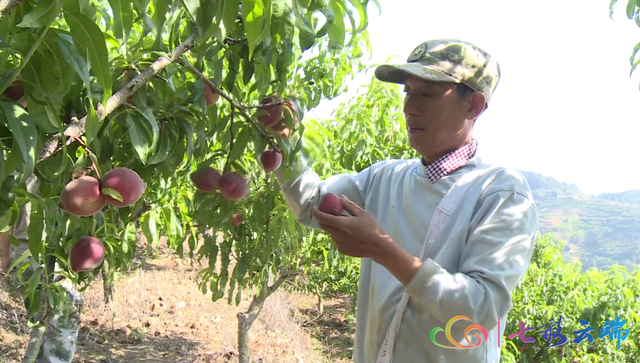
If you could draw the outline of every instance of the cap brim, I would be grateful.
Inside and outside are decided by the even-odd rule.
[[[419,63],[406,63],[404,64],[396,64],[382,65],[376,68],[374,75],[381,81],[402,84],[404,84],[406,75],[410,74],[419,78],[430,81],[460,83],[461,81],[456,78],[446,74],[441,71],[432,68]]]

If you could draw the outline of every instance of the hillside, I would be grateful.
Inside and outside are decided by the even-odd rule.
[[[616,263],[632,269],[640,263],[640,194],[640,190],[627,191],[619,193],[609,193],[597,195],[585,195],[577,186],[560,182],[550,177],[527,171],[522,171],[530,184],[539,209],[540,233],[553,233],[560,239],[567,242],[563,254],[567,260],[578,260],[583,264],[583,271],[593,267],[607,269]]]

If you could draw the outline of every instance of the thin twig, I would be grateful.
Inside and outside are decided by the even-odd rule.
[[[223,171],[225,172],[229,171],[228,170],[230,158],[234,145],[234,134],[233,129],[234,123],[235,109],[231,107],[230,124],[230,129],[229,127],[230,135],[230,144],[229,151],[225,164]]]
[[[195,37],[193,34],[182,44],[175,48],[169,57],[162,56],[152,63],[150,67],[136,76],[108,99],[106,106],[98,105],[97,111],[98,119],[101,122],[118,107],[124,104],[125,100],[159,73],[170,64],[176,61],[193,46]],[[63,140],[67,137],[70,137],[65,143],[70,144],[74,137],[81,137],[85,132],[85,127],[87,116],[85,116],[76,122],[71,122],[67,127],[63,133],[58,133],[44,142],[41,152],[36,162],[39,163],[60,151]]]
[[[21,3],[25,0],[3,0],[1,1],[0,2],[0,20],[1,20],[10,12]]]
[[[92,155],[92,153],[88,146],[78,137],[73,136],[73,140],[74,138],[84,149],[91,161],[93,170],[96,174],[98,180],[100,180],[101,179],[99,171],[96,163]]]
[[[232,107],[238,110],[242,116],[246,118],[249,123],[260,133],[262,137],[266,138],[269,144],[276,150],[280,152],[279,148],[272,138],[263,131],[255,122],[252,118],[246,111],[247,107],[243,106],[238,103],[225,92],[221,90],[218,86],[207,78],[204,74],[199,71],[192,65],[184,59],[180,59],[175,62],[180,64],[208,85],[216,92],[230,103]]]

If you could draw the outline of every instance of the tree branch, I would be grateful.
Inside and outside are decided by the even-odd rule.
[[[10,12],[21,3],[25,0],[1,0],[0,3],[0,20],[1,20]]]
[[[177,62],[204,82],[214,91],[220,95],[230,103],[232,107],[238,110],[242,116],[246,118],[249,123],[265,138],[267,139],[269,144],[277,151],[280,152],[279,148],[269,135],[268,135],[255,123],[250,115],[246,111],[247,107],[243,106],[238,103],[225,92],[220,89],[216,84],[211,81],[202,73],[198,70],[192,65],[184,59],[178,59]]]
[[[148,82],[170,64],[177,61],[186,52],[193,46],[195,37],[192,35],[182,44],[176,47],[169,58],[163,56],[159,58],[147,69],[135,77],[108,99],[106,106],[98,105],[97,113],[100,123],[118,107],[124,104],[125,100]],[[82,119],[70,123],[62,134],[58,133],[44,142],[41,152],[37,159],[36,163],[40,163],[59,151],[62,143],[65,138],[71,138],[65,143],[70,144],[74,138],[78,138],[85,133],[86,115]]]

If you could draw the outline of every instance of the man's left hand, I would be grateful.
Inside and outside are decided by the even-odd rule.
[[[318,221],[321,228],[332,236],[335,244],[339,252],[349,256],[371,258],[375,260],[382,254],[389,245],[391,239],[378,222],[372,215],[342,195],[343,208],[352,215],[350,216],[337,216],[322,212],[314,208],[313,215]]]

